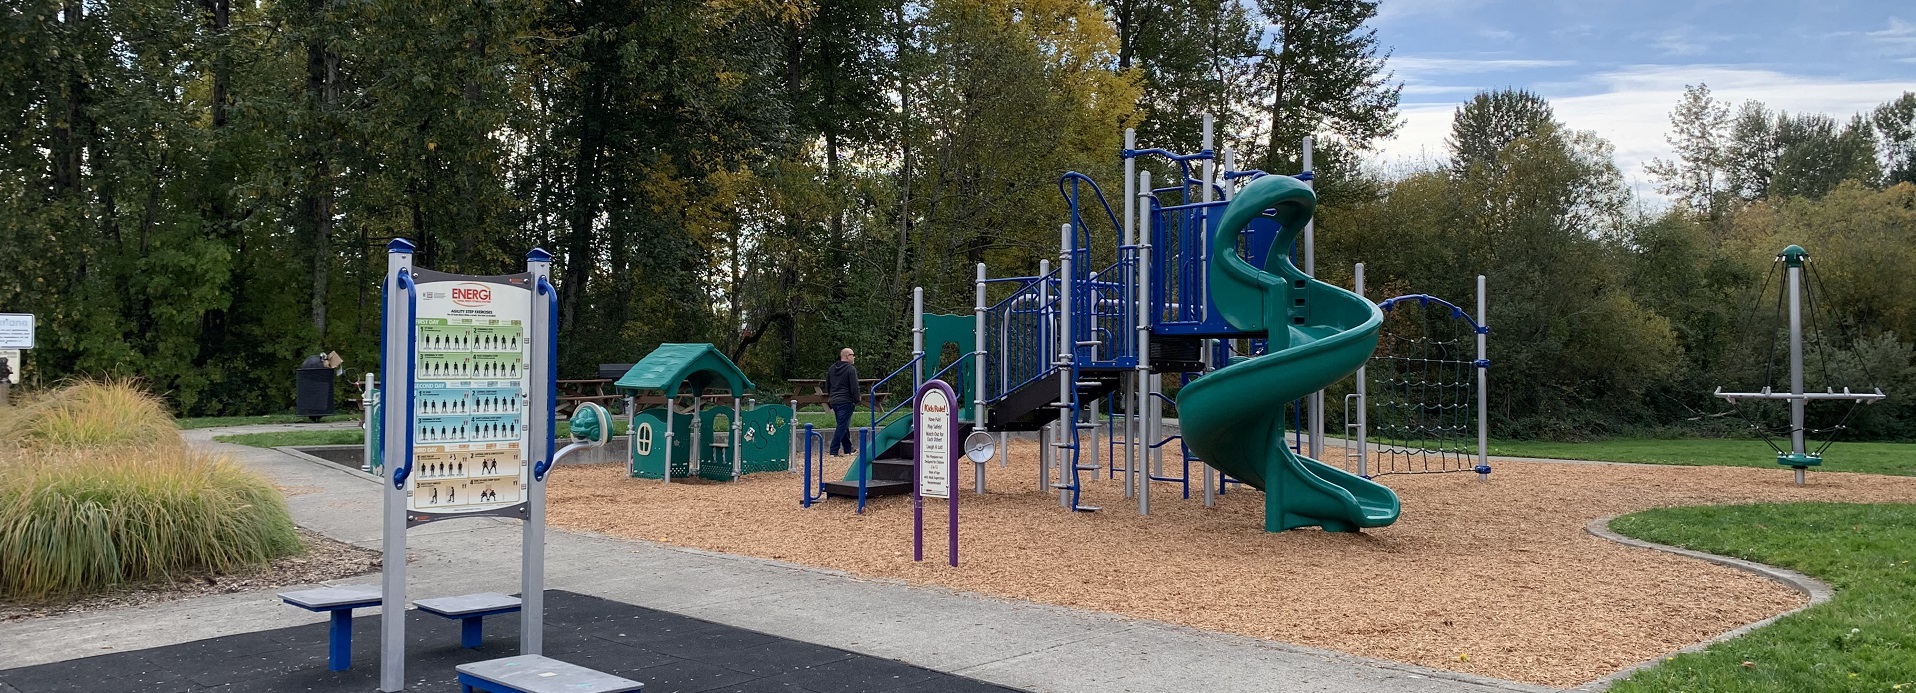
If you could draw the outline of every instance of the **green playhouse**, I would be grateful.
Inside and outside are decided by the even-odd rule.
[[[629,369],[613,386],[634,399],[643,392],[663,395],[667,405],[640,410],[629,406],[630,476],[666,480],[695,476],[727,482],[753,472],[789,470],[793,410],[786,405],[741,406],[742,398],[755,386],[733,362],[711,344],[680,344],[663,344]],[[712,394],[730,394],[731,406],[707,402]]]

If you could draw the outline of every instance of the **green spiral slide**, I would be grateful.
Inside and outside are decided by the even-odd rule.
[[[1272,175],[1254,181],[1229,203],[1211,241],[1213,252],[1206,271],[1214,308],[1236,329],[1269,332],[1269,347],[1263,356],[1241,358],[1184,386],[1176,398],[1184,443],[1208,465],[1264,491],[1267,532],[1310,526],[1339,533],[1392,524],[1400,514],[1399,498],[1387,487],[1292,452],[1284,442],[1284,406],[1350,375],[1369,358],[1377,345],[1382,313],[1373,303],[1351,292],[1307,276],[1292,263],[1287,250],[1314,213],[1315,195],[1305,184],[1291,177]],[[1270,213],[1281,226],[1262,269],[1254,267],[1235,251],[1240,233],[1252,219]]]

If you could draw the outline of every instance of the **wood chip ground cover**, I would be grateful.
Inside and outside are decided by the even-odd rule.
[[[776,559],[864,575],[1129,616],[1543,685],[1573,686],[1806,603],[1797,592],[1762,578],[1701,561],[1613,544],[1583,533],[1588,520],[1655,507],[1777,501],[1916,502],[1916,478],[1813,472],[1808,487],[1793,487],[1788,469],[1498,462],[1489,484],[1465,474],[1384,477],[1403,499],[1403,518],[1393,526],[1350,535],[1304,530],[1275,534],[1262,532],[1262,494],[1247,490],[1228,493],[1210,510],[1163,482],[1154,486],[1152,516],[1139,518],[1117,481],[1096,480],[1085,495],[1102,513],[1070,513],[1037,488],[1035,443],[1013,440],[1010,466],[990,465],[989,494],[962,496],[960,567],[910,561],[910,506],[907,497],[879,498],[862,517],[842,498],[803,510],[797,474],[759,474],[737,483],[673,483],[628,478],[620,465],[571,466],[552,476],[550,518],[559,526],[714,551]],[[943,507],[927,507],[927,521],[943,524]],[[841,475],[849,458],[838,458],[832,468]]]

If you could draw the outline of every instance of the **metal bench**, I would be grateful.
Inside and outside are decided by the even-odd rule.
[[[463,693],[623,693],[642,690],[642,683],[592,670],[537,655],[521,655],[511,657],[458,665],[456,669]]]
[[[282,593],[278,595],[284,603],[316,612],[330,612],[331,618],[328,667],[333,671],[343,671],[351,667],[352,631],[352,613],[353,609],[380,606],[383,598],[381,587],[374,585],[351,585],[339,587],[329,587]]]
[[[518,612],[521,608],[520,598],[498,593],[489,592],[438,598],[414,600],[413,605],[423,612],[461,621],[461,646],[467,648],[478,648],[482,642],[482,621],[484,617]]]

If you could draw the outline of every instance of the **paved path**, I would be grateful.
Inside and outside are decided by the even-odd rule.
[[[833,571],[554,529],[548,536],[548,586],[887,658],[1041,693],[1101,693],[1154,691],[1380,693],[1485,693],[1547,689],[1139,620],[850,576]],[[279,604],[271,592],[216,596],[0,625],[0,669],[307,623],[325,618]],[[381,535],[378,481],[353,471],[275,451],[212,443],[211,436],[243,431],[227,428],[184,432],[194,443],[218,448],[290,490],[288,500],[297,523],[342,541],[377,549]],[[410,533],[410,597],[518,589],[520,525],[515,521],[481,518],[430,524]],[[375,575],[340,582],[377,584]]]

